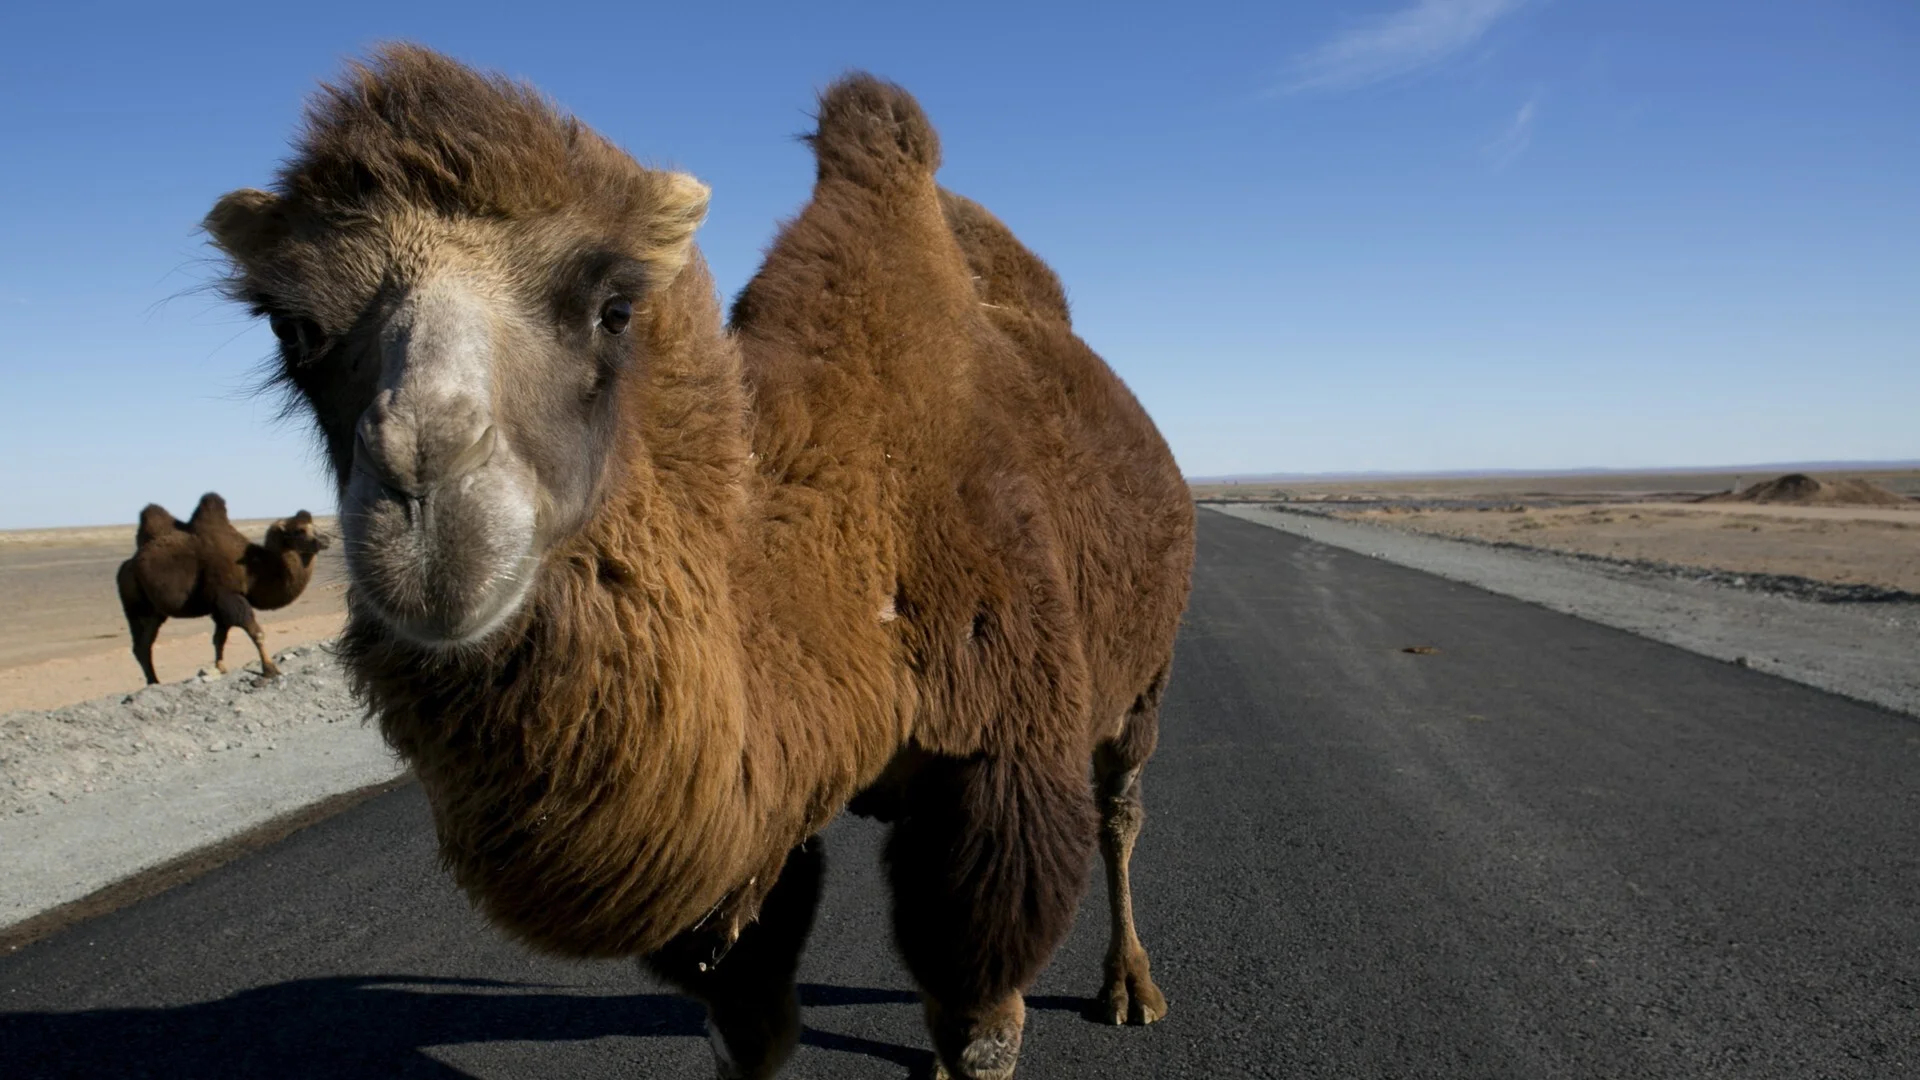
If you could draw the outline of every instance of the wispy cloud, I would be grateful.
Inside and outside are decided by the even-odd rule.
[[[1438,64],[1477,43],[1499,21],[1526,5],[1530,0],[1416,0],[1411,7],[1376,19],[1300,56],[1292,63],[1289,77],[1278,89],[1288,93],[1349,90],[1404,76]]]
[[[1503,132],[1485,145],[1484,149],[1495,172],[1502,171],[1522,154],[1530,144],[1539,113],[1537,96],[1523,104]]]

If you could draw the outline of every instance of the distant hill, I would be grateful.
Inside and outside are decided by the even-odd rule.
[[[1708,495],[1696,501],[1704,503],[1733,503],[1778,504],[1809,506],[1881,506],[1910,505],[1913,500],[1865,480],[1857,479],[1822,481],[1798,471],[1751,485],[1739,491]]]

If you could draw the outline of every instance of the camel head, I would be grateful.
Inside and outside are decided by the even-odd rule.
[[[707,210],[708,188],[688,175],[647,169],[521,84],[482,75],[427,50],[396,45],[382,50],[314,97],[292,156],[269,191],[242,189],[222,197],[204,221],[213,242],[230,260],[229,294],[268,321],[280,344],[273,375],[321,433],[339,490],[341,529],[357,608],[403,639],[434,648],[475,644],[507,624],[524,603],[543,557],[584,527],[622,461],[620,433],[632,427],[630,391],[668,320],[654,302],[692,257],[692,236]]]
[[[263,546],[273,551],[293,551],[307,560],[330,546],[331,537],[319,530],[309,512],[303,509],[291,517],[278,520],[269,525]]]

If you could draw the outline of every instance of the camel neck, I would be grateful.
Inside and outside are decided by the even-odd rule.
[[[351,597],[342,655],[390,743],[412,764],[434,808],[442,851],[462,887],[494,920],[535,945],[573,956],[615,956],[649,952],[693,925],[751,915],[790,850],[848,796],[860,770],[847,762],[800,768],[791,755],[823,751],[794,740],[811,688],[829,676],[797,666],[792,642],[749,659],[749,635],[762,647],[778,637],[763,624],[771,613],[741,603],[754,593],[758,512],[748,465],[746,417],[738,357],[710,299],[659,319],[614,452],[618,466],[596,514],[572,540],[546,553],[523,615],[476,651],[437,651],[397,640]],[[816,794],[820,776],[832,776],[830,797]]]
[[[249,544],[245,556],[248,575],[247,595],[250,605],[261,610],[273,610],[287,606],[300,596],[311,578],[313,556],[277,545]]]

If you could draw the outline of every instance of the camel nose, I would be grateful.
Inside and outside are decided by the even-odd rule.
[[[493,457],[498,443],[497,429],[477,399],[458,399],[434,402],[428,409],[407,402],[392,391],[382,391],[357,425],[356,462],[383,486],[417,499],[482,467]]]

